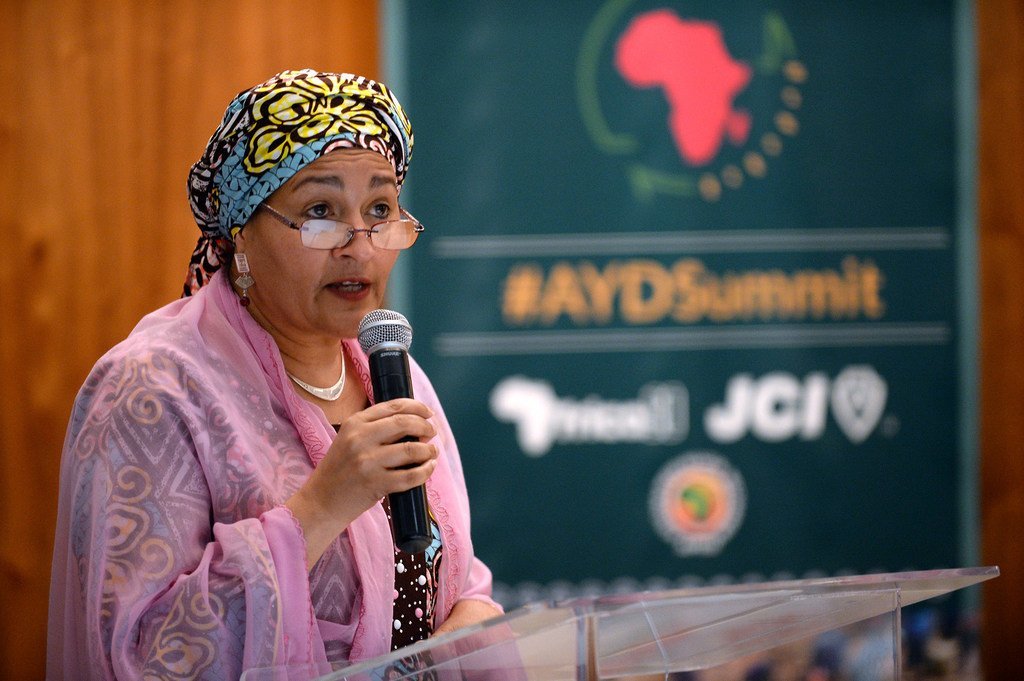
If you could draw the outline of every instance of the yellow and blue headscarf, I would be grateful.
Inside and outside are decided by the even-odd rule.
[[[190,207],[202,233],[191,259],[183,296],[191,295],[204,285],[234,251],[233,240],[260,204],[301,169],[320,156],[338,148],[364,148],[381,153],[392,164],[400,188],[405,177],[413,146],[412,127],[396,97],[382,84],[357,75],[319,72],[308,69],[281,73],[237,95],[227,109],[222,122],[210,140],[200,160],[191,169],[188,181]]]

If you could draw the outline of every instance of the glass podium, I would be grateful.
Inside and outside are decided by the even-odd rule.
[[[605,679],[750,679],[750,661],[778,651],[810,650],[810,642],[833,636],[856,636],[870,644],[872,679],[900,679],[902,646],[901,608],[987,580],[1000,574],[995,566],[706,587],[532,604],[493,619],[425,641],[381,657],[316,677],[314,670],[296,667],[251,670],[242,676],[243,681],[279,681],[299,679],[342,681],[396,681],[400,679],[449,679],[547,681]]]

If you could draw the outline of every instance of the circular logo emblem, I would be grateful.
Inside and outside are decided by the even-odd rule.
[[[708,556],[717,555],[736,532],[744,516],[746,503],[745,487],[741,476],[724,458],[708,452],[695,452],[670,460],[659,472],[653,481],[649,498],[649,510],[655,530],[681,556],[704,555]]]
[[[768,175],[772,159],[782,155],[788,139],[797,136],[807,70],[798,57],[796,44],[783,17],[773,10],[762,14],[759,31],[751,31],[748,24],[732,26],[713,16],[693,17],[684,6],[646,8],[636,0],[610,0],[601,7],[587,29],[579,50],[576,79],[577,99],[581,117],[592,143],[606,154],[621,158],[634,196],[645,201],[659,195],[700,198],[710,202]]]

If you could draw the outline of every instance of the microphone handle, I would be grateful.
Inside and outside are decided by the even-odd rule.
[[[389,494],[391,525],[395,544],[400,550],[410,554],[423,552],[430,546],[432,539],[429,522],[429,513],[424,484],[405,491]]]
[[[405,491],[389,494],[391,525],[395,545],[402,551],[409,553],[423,552],[432,542],[425,485],[421,485]],[[377,403],[404,397],[413,398],[413,392],[407,353],[403,350],[385,348],[372,353],[368,358],[374,398]],[[416,441],[414,437],[405,437],[398,442]]]

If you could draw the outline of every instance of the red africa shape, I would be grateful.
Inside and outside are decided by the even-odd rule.
[[[712,22],[684,21],[670,10],[662,9],[637,15],[616,43],[615,66],[628,83],[637,88],[662,87],[670,107],[668,126],[682,159],[693,166],[704,165],[716,156],[726,136],[737,147],[745,142],[751,130],[750,112],[733,109],[733,100],[749,83],[752,71],[747,64],[732,59],[725,46],[720,28]]]

